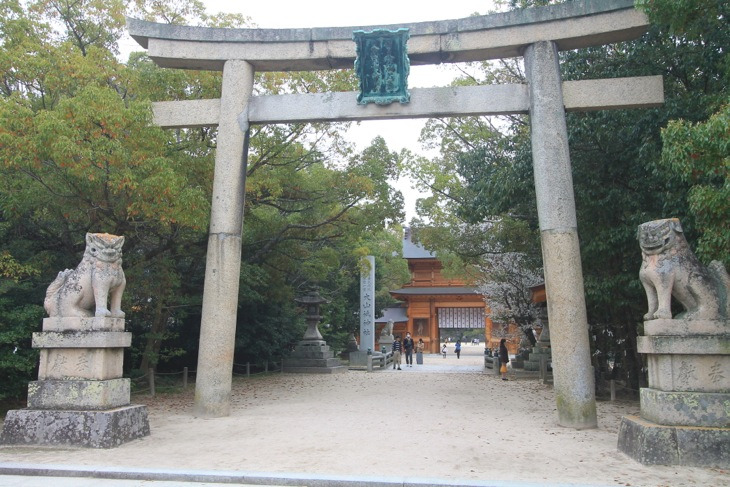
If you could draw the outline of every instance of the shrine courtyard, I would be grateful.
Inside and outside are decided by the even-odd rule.
[[[615,449],[621,415],[639,413],[639,400],[598,401],[599,428],[580,430],[558,427],[552,385],[545,385],[533,375],[511,371],[509,381],[503,381],[483,366],[483,346],[464,345],[461,360],[451,351],[445,359],[438,355],[424,355],[424,365],[368,372],[351,370],[344,374],[316,375],[278,373],[234,378],[231,416],[204,420],[193,416],[193,386],[180,393],[132,396],[132,403],[147,404],[152,435],[109,450],[0,446],[0,485],[104,485],[98,477],[132,479],[140,482],[113,485],[151,485],[142,480],[175,481],[171,485],[190,485],[185,481],[282,485],[470,485],[493,486],[558,485],[688,486],[729,485],[730,473],[715,469],[640,465]],[[97,477],[86,481],[67,479],[73,483],[35,483],[32,477],[24,477],[25,483],[9,483],[17,472],[66,476],[70,474]]]

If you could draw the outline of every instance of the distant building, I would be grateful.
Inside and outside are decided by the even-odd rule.
[[[452,329],[477,328],[485,329],[486,347],[495,348],[499,343],[499,338],[492,338],[492,323],[487,315],[488,309],[483,296],[477,292],[476,287],[467,286],[463,280],[445,278],[442,274],[442,264],[435,255],[412,241],[411,229],[405,228],[403,243],[403,257],[407,260],[412,280],[402,288],[389,292],[403,304],[385,309],[382,317],[375,320],[379,330],[390,320],[394,321],[394,334],[403,336],[409,331],[416,342],[421,337],[426,345],[426,353],[439,353],[441,340],[447,337],[444,330]],[[378,330],[376,338],[380,335]]]

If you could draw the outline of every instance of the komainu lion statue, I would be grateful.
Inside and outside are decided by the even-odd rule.
[[[644,320],[663,319],[672,319],[671,302],[672,295],[685,308],[685,312],[677,315],[676,319],[695,320],[717,320],[726,319],[730,314],[730,300],[727,293],[730,288],[730,277],[721,262],[713,261],[707,268],[702,265],[689,247],[678,219],[674,218],[644,223],[638,227],[638,235],[643,261],[639,275],[647,295],[649,311],[644,316]]]
[[[76,268],[61,271],[47,290],[44,306],[50,317],[124,317],[124,313],[121,309],[121,301],[126,282],[122,266],[122,248],[125,237],[106,234],[86,233],[86,249],[82,260]],[[111,309],[107,309],[107,299],[111,298]]]
[[[386,325],[385,325],[381,331],[381,336],[387,337],[391,337],[392,339],[394,324],[393,320],[389,320]]]

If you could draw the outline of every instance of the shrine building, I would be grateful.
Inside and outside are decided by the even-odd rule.
[[[464,280],[444,277],[442,273],[443,266],[435,254],[428,251],[420,245],[413,242],[410,228],[404,228],[403,256],[407,261],[412,280],[400,289],[390,291],[391,296],[402,302],[399,306],[392,306],[383,310],[383,316],[375,320],[376,324],[376,341],[379,337],[381,328],[391,319],[394,324],[393,334],[403,336],[409,331],[416,342],[420,339],[424,340],[426,353],[440,353],[440,344],[447,335],[448,329],[484,329],[487,348],[496,348],[499,344],[499,338],[492,338],[492,322],[488,316],[488,309],[483,295],[479,294],[476,287],[466,285]]]

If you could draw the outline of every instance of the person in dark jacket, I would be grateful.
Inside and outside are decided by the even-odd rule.
[[[509,355],[508,350],[506,346],[506,339],[502,338],[500,342],[499,349],[499,357],[501,365],[500,369],[502,380],[507,380],[507,370],[506,366],[509,361]]]
[[[407,332],[404,340],[402,345],[405,352],[405,357],[407,366],[412,367],[414,345],[415,345],[410,333]]]
[[[455,344],[455,352],[457,355],[457,359],[461,358],[460,357],[461,348],[461,344],[460,339],[458,339]]]
[[[392,346],[393,356],[393,369],[401,370],[401,359],[402,345],[400,335],[398,335],[395,339]]]

